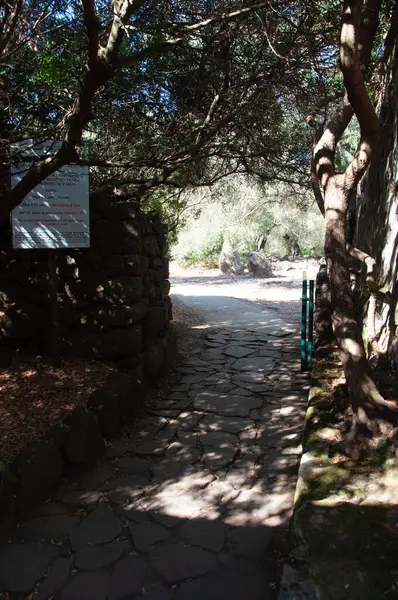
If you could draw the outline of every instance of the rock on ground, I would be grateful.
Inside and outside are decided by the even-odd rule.
[[[269,277],[273,277],[273,274],[270,262],[266,258],[261,252],[247,252],[246,257],[248,262],[248,266],[249,274],[254,277],[262,277],[266,278]]]

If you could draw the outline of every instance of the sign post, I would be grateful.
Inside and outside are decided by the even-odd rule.
[[[88,167],[73,165],[66,165],[44,180],[29,193],[20,205],[13,210],[11,215],[13,248],[26,250],[41,249],[48,249],[49,296],[50,310],[50,331],[52,352],[55,362],[59,360],[58,286],[57,275],[57,260],[56,249],[80,248],[90,248],[89,203],[89,186]],[[22,162],[25,157],[41,159],[52,155],[60,148],[62,141],[47,141],[37,144],[28,140],[13,147],[21,156],[21,162],[11,165],[11,188],[15,187],[30,167],[31,161]]]

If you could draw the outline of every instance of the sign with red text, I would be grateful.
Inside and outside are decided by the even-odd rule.
[[[90,244],[89,209],[89,183],[88,166],[66,165],[44,180],[30,192],[19,206],[13,210],[11,215],[13,239],[13,245],[14,249],[65,248],[88,248]],[[11,187],[15,187],[22,178],[32,163],[23,161],[23,157],[34,157],[41,158],[52,155],[59,149],[61,142],[48,141],[33,145],[27,141],[12,148],[20,152],[20,162],[11,165]]]

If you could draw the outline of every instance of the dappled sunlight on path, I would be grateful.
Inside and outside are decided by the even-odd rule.
[[[280,550],[284,542],[291,513],[301,448],[301,438],[306,399],[307,379],[299,371],[299,340],[294,328],[278,321],[250,325],[256,313],[250,312],[247,323],[232,327],[235,308],[218,297],[219,306],[212,306],[214,321],[218,310],[228,325],[209,323],[203,327],[202,341],[179,366],[170,389],[125,432],[124,437],[108,447],[106,458],[92,470],[65,484],[53,499],[41,507],[16,531],[11,543],[0,547],[0,590],[15,593],[15,598],[28,598],[33,589],[38,591],[37,599],[82,600],[121,600],[129,598],[155,600],[271,600],[276,597],[280,566]]]

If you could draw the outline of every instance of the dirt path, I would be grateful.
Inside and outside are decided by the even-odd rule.
[[[170,264],[170,276],[172,283],[172,292],[178,294],[179,290],[188,286],[197,286],[208,289],[209,293],[213,295],[220,295],[243,300],[263,305],[274,310],[279,317],[290,323],[299,324],[301,316],[301,284],[304,270],[307,274],[308,279],[315,279],[319,266],[318,260],[313,259],[298,259],[294,261],[276,261],[272,263],[275,277],[264,279],[253,279],[247,274],[240,276],[230,276],[222,275],[219,270],[212,270],[195,267],[184,269],[180,268],[175,262]]]

